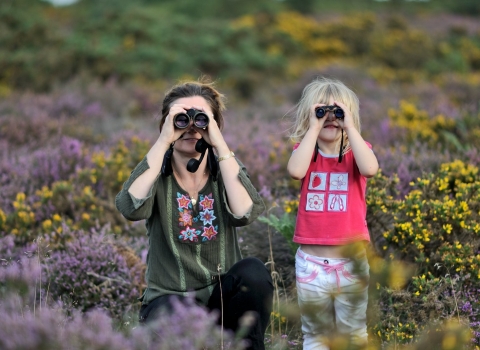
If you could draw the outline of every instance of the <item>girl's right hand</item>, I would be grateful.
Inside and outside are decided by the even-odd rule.
[[[320,131],[323,126],[324,123],[327,118],[325,117],[321,118],[317,118],[315,111],[315,109],[319,107],[326,106],[325,104],[313,104],[310,109],[309,124],[309,128],[311,129],[315,129],[319,131]]]

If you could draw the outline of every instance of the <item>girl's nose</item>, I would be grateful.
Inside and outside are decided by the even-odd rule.
[[[328,111],[326,115],[327,120],[332,121],[333,121],[337,118],[334,115],[333,111]]]

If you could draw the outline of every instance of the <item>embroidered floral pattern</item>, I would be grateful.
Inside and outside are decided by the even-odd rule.
[[[204,227],[204,231],[201,236],[204,237],[203,240],[211,240],[216,238],[217,232],[213,226],[207,227],[209,228]]]
[[[214,212],[207,209],[202,212],[200,212],[200,220],[202,220],[204,225],[211,225],[213,224],[213,220],[217,218],[213,215],[213,213]]]
[[[182,208],[188,209],[190,206],[190,202],[191,202],[189,198],[184,195],[182,195],[179,193],[177,193],[177,200],[179,205],[179,209]]]
[[[201,232],[189,227],[185,228],[187,229],[181,231],[180,234],[179,238],[182,240],[187,241],[196,242],[198,241],[198,237],[197,237]]]
[[[193,219],[192,212],[189,210],[184,210],[180,212],[179,219],[180,224],[184,226],[191,226],[193,223]]]
[[[202,242],[205,242],[215,240],[218,233],[218,225],[214,225],[217,218],[214,211],[214,199],[212,194],[204,195],[199,195],[199,207],[200,211],[196,216],[190,198],[182,194],[177,192],[178,212],[178,218],[179,226],[183,228],[180,232],[179,239],[185,242],[198,242],[200,238]]]
[[[206,209],[213,209],[213,202],[214,202],[213,198],[209,198],[208,196],[205,196],[203,200],[201,201],[200,202],[201,207],[205,210]]]

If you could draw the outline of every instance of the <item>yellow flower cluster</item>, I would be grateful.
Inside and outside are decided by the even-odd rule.
[[[296,215],[297,211],[298,211],[299,199],[294,199],[296,200],[285,200],[283,206],[285,212],[287,213]]]
[[[393,125],[406,131],[406,137],[409,142],[413,142],[419,140],[434,143],[438,142],[442,134],[442,131],[453,131],[455,127],[455,121],[452,119],[447,119],[444,115],[439,115],[431,118],[426,111],[420,110],[412,103],[405,101],[400,101],[400,110],[389,109],[388,114],[393,124]]]
[[[412,261],[429,265],[439,262],[443,262],[457,272],[468,273],[477,278],[480,267],[480,261],[473,255],[475,250],[471,243],[480,230],[480,181],[478,177],[478,168],[458,161],[443,165],[437,174],[429,174],[413,182],[414,189],[402,199],[390,207],[394,209],[393,220],[393,228],[383,233],[384,237],[391,246]]]
[[[415,324],[410,322],[406,323],[399,322],[384,329],[380,330],[378,326],[374,327],[375,334],[383,341],[395,341],[402,344],[410,343],[412,340],[422,329]]]

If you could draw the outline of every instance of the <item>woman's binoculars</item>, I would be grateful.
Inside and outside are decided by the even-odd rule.
[[[194,125],[199,128],[206,128],[209,123],[209,118],[206,113],[202,111],[194,109],[189,109],[184,113],[180,113],[174,116],[174,125],[179,129],[183,129],[187,128],[192,120]]]
[[[344,110],[337,106],[321,106],[323,107],[318,107],[315,109],[315,113],[317,118],[322,118],[326,115],[328,111],[332,111],[334,116],[338,119],[343,119],[344,117]]]

